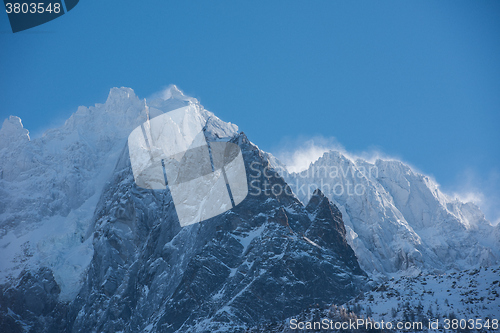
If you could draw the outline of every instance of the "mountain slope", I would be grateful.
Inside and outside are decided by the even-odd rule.
[[[455,199],[451,199],[440,191],[437,184],[428,177],[414,171],[408,166],[399,161],[379,159],[372,163],[361,159],[354,160],[337,151],[331,151],[326,153],[306,170],[300,173],[288,173],[282,170],[285,179],[303,202],[307,202],[315,188],[320,188],[342,211],[347,230],[348,240],[359,258],[362,268],[370,272],[388,274],[402,271],[418,273],[421,269],[444,270],[452,268],[463,269],[479,265],[488,266],[498,262],[500,255],[499,226],[493,227],[484,217],[479,208],[472,203],[463,203]]]
[[[126,150],[117,167],[115,178],[105,190],[98,209],[94,239],[95,252],[84,287],[76,300],[70,305],[71,313],[78,314],[72,326],[74,331],[81,331],[88,325],[106,331],[110,330],[139,331],[148,328],[165,332],[208,331],[226,329],[233,331],[264,321],[278,320],[294,314],[311,304],[333,301],[342,302],[357,294],[364,276],[352,251],[344,238],[343,246],[318,248],[302,236],[316,220],[311,221],[306,210],[295,197],[286,195],[277,196],[267,195],[263,192],[258,196],[249,196],[237,207],[219,216],[198,224],[180,228],[168,191],[154,192],[135,188]],[[232,139],[239,144],[244,154],[245,164],[256,162],[263,168],[269,164],[243,134]],[[276,175],[270,175],[273,182],[286,186]],[[254,178],[258,173],[249,173],[248,178]],[[345,264],[344,255],[349,260],[350,266]]]
[[[93,107],[80,107],[60,128],[48,130],[42,137],[31,141],[19,118],[11,117],[5,121],[0,131],[0,191],[0,245],[3,257],[0,263],[0,283],[4,283],[16,277],[25,269],[35,270],[39,267],[45,266],[53,270],[55,278],[61,289],[61,299],[72,300],[78,292],[82,282],[81,278],[92,257],[93,247],[89,234],[94,212],[105,184],[112,175],[116,163],[131,131],[148,119],[176,108],[191,104],[195,105],[203,119],[211,119],[207,126],[222,137],[237,133],[237,126],[223,122],[206,110],[193,98],[184,95],[173,85],[166,92],[165,99],[152,100],[148,105],[145,100],[140,100],[130,88],[112,88],[105,104],[97,104]]]
[[[441,330],[445,323],[444,319],[481,319],[477,322],[485,323],[487,319],[496,319],[500,318],[500,266],[491,266],[493,267],[466,270],[442,274],[421,274],[415,277],[409,277],[405,276],[389,280],[354,300],[350,301],[343,306],[349,309],[358,309],[358,315],[369,316],[377,321],[414,321],[423,322],[426,327],[428,320],[434,321],[439,320]]]
[[[240,205],[225,213],[204,222],[181,228],[168,190],[158,191],[141,189],[135,185],[126,144],[127,134],[147,118],[188,104],[193,106],[201,122],[208,122],[206,129],[208,140],[230,141],[239,145],[243,153],[249,183],[256,180],[286,189],[287,185],[270,166],[268,155],[262,152],[231,124],[225,123],[201,107],[196,100],[184,96],[173,86],[165,98],[148,104],[137,99],[129,88],[113,89],[106,104],[87,109],[80,108],[61,129],[48,132],[44,137],[5,148],[0,152],[11,159],[1,166],[7,170],[20,154],[38,155],[42,163],[34,163],[17,173],[12,169],[2,181],[2,188],[9,186],[14,193],[2,215],[3,245],[12,255],[3,262],[2,272],[5,282],[0,291],[0,323],[4,329],[15,330],[24,327],[36,332],[55,331],[141,331],[181,332],[222,330],[237,331],[264,321],[281,320],[317,303],[342,303],[356,295],[365,283],[366,278],[345,238],[345,231],[339,211],[320,192],[307,208],[292,194],[275,195],[262,189],[259,193],[251,193]],[[50,186],[32,187],[31,192],[41,196],[63,187],[66,192],[57,209],[41,211],[35,199],[25,208],[14,205],[15,200],[21,201],[30,195],[25,187],[42,180]],[[77,190],[65,189],[65,180],[72,177],[79,177]],[[121,129],[110,128],[108,133],[103,122],[114,121]],[[80,170],[90,161],[97,161],[85,171]],[[40,168],[41,174],[30,177],[35,168]],[[42,254],[33,253],[34,248],[44,249]],[[32,217],[29,221],[19,223],[25,216]],[[19,278],[14,273],[23,271]]]
[[[327,153],[302,174],[287,174],[278,160],[251,143],[235,125],[223,122],[173,85],[159,99],[147,102],[138,98],[130,88],[112,88],[106,103],[87,108],[81,106],[61,128],[51,130],[33,141],[17,116],[7,119],[0,130],[0,220],[0,326],[3,331],[96,331],[157,332],[240,331],[284,322],[286,318],[308,313],[308,307],[345,303],[371,284],[363,270],[383,279],[387,275],[416,275],[427,270],[438,274],[447,270],[491,265],[498,262],[500,247],[500,226],[492,227],[476,206],[446,197],[432,180],[398,161],[380,160],[373,162],[352,159],[338,152]],[[227,212],[204,222],[181,228],[168,190],[145,190],[135,186],[127,148],[127,138],[131,131],[148,119],[186,105],[192,106],[196,119],[206,127],[208,141],[230,141],[239,145],[243,153],[250,193],[241,204]]]

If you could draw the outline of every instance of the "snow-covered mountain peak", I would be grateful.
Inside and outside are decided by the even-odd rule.
[[[115,87],[111,88],[107,99],[105,103],[105,111],[113,113],[126,113],[131,110],[131,106],[138,106],[136,107],[144,106],[145,103],[138,98],[132,88],[122,87],[119,88]]]
[[[361,265],[366,271],[388,273],[404,270],[459,268],[463,269],[480,265],[488,266],[499,261],[500,255],[500,241],[493,237],[495,230],[475,204],[462,202],[442,192],[437,182],[430,177],[415,170],[405,163],[394,159],[378,158],[372,161],[351,157],[339,151],[330,151],[311,164],[309,168],[299,173],[285,173],[285,179],[302,202],[308,202],[315,189],[319,188],[339,208],[343,215],[349,241],[358,256]]]
[[[175,85],[170,85],[164,90],[160,92],[153,95],[148,102],[150,106],[166,112],[185,106],[192,104],[197,106],[200,110],[204,109],[196,98],[191,97],[186,95]]]
[[[138,99],[133,89],[128,87],[115,87],[111,88],[106,102],[107,104],[113,101],[119,100],[130,99]]]
[[[186,95],[175,85],[171,85],[164,91],[163,98],[164,100],[171,99],[187,99],[185,98],[193,99],[193,98]]]
[[[80,106],[61,127],[46,131],[42,137],[29,141],[28,131],[23,128],[21,120],[13,116],[5,120],[0,131],[0,244],[3,248],[3,259],[0,263],[0,283],[9,277],[16,277],[25,267],[41,265],[51,268],[62,290],[62,297],[72,297],[81,274],[92,255],[91,239],[87,238],[94,210],[105,183],[112,174],[118,158],[126,145],[128,137],[134,128],[153,118],[178,107],[190,105],[192,115],[206,127],[206,134],[214,140],[230,140],[238,131],[238,126],[223,121],[205,109],[193,98],[185,96],[177,87],[173,86],[168,89],[167,99],[158,98],[150,103],[138,97],[131,88],[112,88],[105,103],[99,103],[89,107]],[[34,253],[19,263],[17,258],[23,257],[25,253]],[[81,256],[77,263],[70,256]]]
[[[24,128],[22,122],[20,118],[15,116],[10,116],[9,118],[5,119],[0,130],[0,149],[4,148],[14,142],[28,142],[30,139],[28,130]]]

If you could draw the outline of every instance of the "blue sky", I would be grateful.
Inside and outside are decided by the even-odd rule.
[[[333,137],[350,152],[377,151],[400,158],[435,178],[447,192],[482,192],[486,199],[483,206],[492,221],[500,216],[500,25],[500,1],[343,1],[325,0],[303,1],[110,1],[82,0],[71,12],[53,21],[25,32],[11,34],[6,13],[0,14],[0,115],[2,119],[12,114],[21,117],[26,128],[36,135],[68,118],[78,106],[104,102],[111,86],[131,86],[140,97],[147,97],[169,84],[175,84],[225,121],[236,123],[262,149],[276,153],[297,137],[331,141]]]

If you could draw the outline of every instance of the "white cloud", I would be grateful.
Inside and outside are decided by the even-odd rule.
[[[288,171],[293,172],[299,172],[308,168],[310,164],[315,162],[326,152],[332,150],[341,152],[345,156],[353,161],[360,158],[373,164],[378,159],[403,161],[400,157],[391,156],[383,152],[377,147],[373,147],[366,151],[356,152],[347,152],[345,148],[339,143],[335,137],[325,137],[320,135],[312,137],[299,136],[293,139],[289,138],[282,139],[277,148],[271,150],[272,154],[287,166]],[[405,161],[404,163],[411,166],[414,170],[419,171]]]
[[[176,85],[169,84],[171,85],[164,86],[158,91],[155,92],[146,98],[146,100],[151,101],[158,99],[162,99],[165,100],[171,97],[171,91],[170,93],[171,88],[175,86]]]
[[[333,150],[338,150],[344,152],[345,150],[333,136],[328,138],[321,136],[317,136],[310,138],[300,136],[293,139],[287,138],[281,140],[279,148],[274,150],[273,155],[277,157],[281,162],[285,164],[289,172],[299,172],[307,169],[309,165],[319,159],[326,152]]]
[[[488,173],[481,173],[471,168],[466,168],[457,175],[457,179],[455,185],[450,187],[449,192],[451,192],[453,196],[464,202],[472,202],[479,206],[481,210],[489,221],[494,225],[500,223],[500,195],[499,191],[500,179],[500,171],[496,168],[492,168]]]

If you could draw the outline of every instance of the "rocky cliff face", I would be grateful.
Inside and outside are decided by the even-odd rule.
[[[344,302],[357,294],[364,281],[364,276],[350,247],[345,240],[345,230],[338,210],[320,193],[312,199],[310,207],[305,208],[293,195],[276,195],[263,191],[257,195],[250,194],[240,205],[221,215],[201,223],[180,228],[169,192],[155,192],[139,189],[134,185],[126,150],[116,168],[115,177],[104,191],[97,211],[94,238],[95,251],[83,289],[70,307],[70,328],[74,331],[83,331],[89,326],[101,331],[150,331],[173,332],[226,330],[231,331],[243,330],[260,322],[281,320],[317,303]],[[287,186],[277,174],[265,169],[270,166],[262,153],[241,134],[231,139],[241,146],[248,171],[253,162],[253,171],[248,174],[248,182],[259,179],[272,185]]]
[[[148,102],[141,100],[128,88],[112,88],[106,103],[87,108],[81,106],[61,128],[47,131],[41,138],[31,140],[18,117],[6,119],[0,130],[0,278],[0,331],[13,332],[95,332],[185,332],[238,331],[283,324],[285,319],[308,313],[309,307],[343,303],[353,298],[367,285],[366,271],[376,274],[410,274],[424,270],[440,270],[492,264],[500,258],[500,226],[492,227],[475,205],[453,200],[444,195],[432,180],[398,161],[378,160],[372,163],[331,151],[311,165],[305,176],[277,171],[280,162],[251,143],[236,125],[224,122],[173,86],[158,100]],[[196,108],[196,117],[206,122],[206,136],[209,141],[230,141],[240,146],[246,167],[249,195],[240,205],[210,220],[181,228],[168,190],[144,190],[135,185],[126,144],[131,131],[148,119],[186,105]]]
[[[61,298],[61,289],[50,266],[33,271],[27,266],[20,279],[12,279],[3,285],[0,292],[0,325],[4,331],[56,332],[60,331],[131,332],[180,332],[243,331],[260,323],[281,321],[300,312],[313,304],[342,303],[357,295],[366,282],[366,277],[345,237],[345,230],[340,212],[321,192],[316,192],[307,208],[300,202],[270,164],[269,156],[250,143],[244,134],[231,131],[218,120],[212,120],[207,135],[212,140],[228,140],[239,145],[243,153],[251,192],[242,203],[223,214],[203,222],[181,228],[168,190],[144,190],[135,185],[127,149],[124,145],[110,176],[105,183],[86,232],[81,234],[81,243],[92,245],[93,255],[82,277],[83,284],[74,284],[78,291],[73,299]],[[170,106],[157,103],[156,108],[166,108]]]
[[[66,304],[59,302],[58,298],[60,289],[54,278],[51,270],[47,268],[41,268],[36,271],[24,271],[15,285],[3,285],[0,290],[0,330],[3,332],[22,332],[32,330],[42,332],[56,332],[64,330],[65,326],[64,316],[67,308]]]

